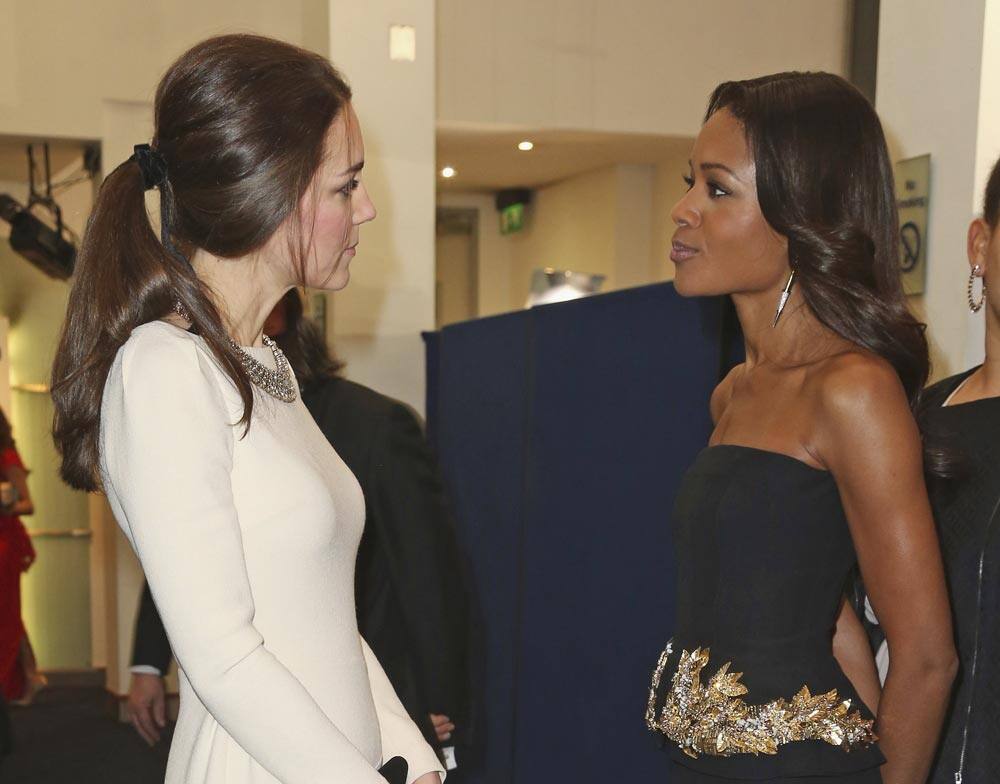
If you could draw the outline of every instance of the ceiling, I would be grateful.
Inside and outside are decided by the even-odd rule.
[[[649,164],[687,154],[693,142],[690,138],[635,134],[544,130],[493,130],[439,127],[437,131],[437,184],[440,191],[488,191],[521,186],[534,188],[550,184],[587,171],[618,164]],[[517,144],[523,140],[531,140],[535,147],[529,152],[518,151]],[[441,177],[440,169],[450,165],[458,172],[451,178]]]

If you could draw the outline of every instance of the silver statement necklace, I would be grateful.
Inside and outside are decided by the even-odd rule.
[[[292,402],[297,398],[297,393],[290,368],[286,357],[275,341],[266,335],[262,336],[264,345],[271,350],[275,361],[275,369],[268,368],[252,356],[231,338],[229,340],[230,344],[236,351],[243,367],[253,384],[268,394],[285,402]]]
[[[284,402],[294,402],[297,397],[297,391],[288,361],[283,352],[274,340],[266,335],[262,335],[263,344],[272,351],[275,362],[275,369],[267,367],[251,355],[230,336],[228,339],[230,346],[235,350],[242,366],[253,384],[266,393]],[[173,306],[173,311],[190,323],[191,318],[179,300]]]

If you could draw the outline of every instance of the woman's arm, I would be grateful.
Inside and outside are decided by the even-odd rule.
[[[444,768],[399,699],[387,676],[367,642],[362,637],[362,645],[381,734],[383,760],[397,756],[403,757],[407,761],[408,769],[407,781],[411,784],[439,784],[444,778]]]
[[[924,483],[921,439],[900,381],[888,362],[854,353],[838,359],[821,380],[818,395],[820,405],[816,448],[820,459],[831,470],[838,485],[869,597],[887,637],[891,662],[878,709],[876,729],[887,762],[881,771],[886,784],[912,784],[925,781],[933,759],[957,665],[941,556]]]
[[[842,602],[833,641],[833,653],[843,671],[854,686],[863,702],[873,713],[877,714],[881,692],[881,688],[873,654],[863,626],[846,597]]]

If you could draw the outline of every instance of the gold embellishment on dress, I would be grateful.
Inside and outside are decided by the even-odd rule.
[[[850,714],[851,699],[840,701],[836,689],[813,697],[806,685],[789,701],[778,699],[762,705],[749,705],[742,698],[749,691],[740,681],[742,674],[729,672],[730,662],[725,662],[704,687],[700,681],[701,671],[709,662],[709,649],[696,648],[692,653],[684,650],[658,719],[656,713],[656,702],[662,675],[673,649],[672,641],[661,655],[654,671],[645,718],[649,730],[663,733],[690,757],[697,758],[699,754],[729,756],[742,753],[776,755],[779,746],[798,740],[817,739],[846,750],[869,745],[877,740],[872,728],[873,722],[862,717],[859,711]]]

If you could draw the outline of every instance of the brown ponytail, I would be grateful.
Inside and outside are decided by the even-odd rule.
[[[82,241],[64,327],[53,368],[54,440],[62,458],[61,477],[74,488],[98,490],[99,428],[104,383],[117,353],[137,326],[166,316],[178,300],[240,394],[244,407],[241,424],[249,424],[253,406],[253,391],[210,294],[179,249],[202,249],[221,258],[241,257],[263,246],[288,216],[297,216],[300,202],[322,160],[327,129],[352,97],[348,86],[326,59],[288,44],[261,36],[231,35],[206,40],[182,55],[163,77],[156,94],[154,147],[166,168],[165,180],[159,185],[164,243],[154,234],[145,206],[146,180],[135,156],[110,173],[100,189]]]

